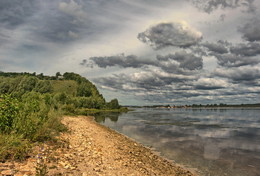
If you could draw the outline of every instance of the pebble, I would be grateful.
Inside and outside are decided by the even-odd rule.
[[[123,136],[112,132],[101,129],[99,129],[99,125],[93,124],[89,122],[84,122],[84,119],[78,118],[71,118],[66,118],[67,124],[71,130],[71,133],[65,133],[61,135],[62,145],[52,150],[52,148],[48,149],[49,146],[45,146],[46,152],[49,175],[67,175],[90,176],[94,175],[107,176],[119,175],[126,176],[130,175],[139,176],[148,176],[163,175],[172,176],[176,170],[172,169],[172,165],[167,165],[170,163],[164,163],[164,160],[148,151],[136,142],[130,141]],[[18,167],[14,167],[20,171],[16,174],[10,176],[25,176],[20,169],[21,163]],[[0,175],[7,170],[0,162]],[[188,176],[191,174],[185,173],[182,169],[182,176]],[[89,126],[89,133],[86,133],[85,126]],[[13,164],[8,164],[9,171],[11,171],[11,165],[13,168]],[[26,161],[26,165],[35,170],[35,167],[30,167]],[[33,171],[27,175],[35,175]],[[58,167],[49,168],[54,165]],[[56,158],[50,161],[49,158]],[[28,161],[33,163],[33,159]],[[97,134],[93,131],[98,131],[98,134]],[[11,174],[13,173],[6,173]]]
[[[1,172],[2,176],[12,176],[13,174],[14,173],[10,170],[5,170]]]

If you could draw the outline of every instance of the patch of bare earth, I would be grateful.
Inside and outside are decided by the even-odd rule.
[[[95,122],[92,117],[82,117],[64,117],[62,122],[68,127],[69,132],[64,133],[59,137],[63,142],[59,147],[51,146],[45,146],[43,152],[44,162],[47,166],[48,175],[64,175],[87,176],[164,176],[194,176],[191,172],[157,155],[147,148],[123,135],[116,132]],[[31,171],[32,174],[35,174],[35,171]]]

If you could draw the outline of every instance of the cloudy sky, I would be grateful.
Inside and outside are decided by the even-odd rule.
[[[256,103],[260,101],[260,0],[255,0],[0,0],[0,71],[31,72],[43,73],[49,75],[53,75],[57,72],[76,72],[94,82],[107,100],[115,97],[119,99],[120,103],[126,105],[158,104],[229,103]]]

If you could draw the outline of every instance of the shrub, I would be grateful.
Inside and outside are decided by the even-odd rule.
[[[13,123],[17,115],[19,110],[18,105],[18,101],[10,96],[11,95],[0,95],[0,132],[3,133],[10,133],[12,129],[13,125]]]
[[[76,110],[75,112],[76,109],[74,105],[72,104],[65,104],[67,105],[63,105],[62,109],[64,112],[64,113],[69,115],[72,114],[72,115],[75,114]]]
[[[31,146],[28,140],[22,138],[17,135],[10,135],[0,134],[0,161],[4,161],[9,158],[13,160],[15,159],[18,160],[23,160],[31,150]]]
[[[53,88],[49,80],[40,80],[36,85],[34,89],[36,92],[45,93],[49,93],[53,91]]]

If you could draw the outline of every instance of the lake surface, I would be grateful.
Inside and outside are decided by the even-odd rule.
[[[108,114],[101,116],[96,116],[96,121],[134,139],[139,142],[160,152],[163,156],[187,167],[199,170],[200,175],[211,176],[260,176],[260,109],[255,108],[247,109],[249,108],[241,109],[234,108],[232,109],[143,109],[136,109],[130,112],[122,114]]]

